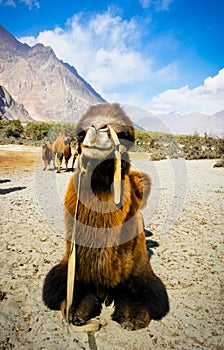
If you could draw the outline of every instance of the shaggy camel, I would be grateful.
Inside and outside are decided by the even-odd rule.
[[[145,205],[150,192],[151,184],[150,178],[147,174],[131,169],[128,150],[134,141],[134,129],[133,124],[118,104],[100,104],[91,107],[81,119],[77,126],[77,134],[79,146],[79,158],[77,167],[69,182],[64,202],[64,214],[66,230],[66,245],[65,254],[60,263],[51,269],[45,278],[43,290],[43,300],[49,308],[67,313],[67,320],[77,326],[85,325],[87,321],[100,314],[103,301],[109,303],[114,300],[114,311],[112,319],[128,330],[137,330],[148,326],[151,319],[159,320],[169,312],[169,302],[165,286],[158,276],[153,272],[147,252],[143,219],[140,211]],[[72,248],[76,250],[76,265],[73,300],[72,305],[68,307],[67,302],[67,283],[68,261],[71,257]]]

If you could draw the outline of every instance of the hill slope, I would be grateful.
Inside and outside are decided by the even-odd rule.
[[[4,119],[11,120],[16,119],[20,119],[21,121],[26,120],[32,120],[29,115],[27,111],[22,104],[18,104],[3,86],[0,85],[0,117],[4,117]]]

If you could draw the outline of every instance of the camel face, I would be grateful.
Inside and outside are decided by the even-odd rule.
[[[106,122],[107,121],[101,120],[95,120],[88,129],[84,138],[82,145],[82,149],[84,156],[93,159],[105,159],[112,152],[114,148],[114,144],[111,139],[110,135],[110,131]]]
[[[78,141],[84,157],[92,160],[104,160],[112,155],[116,148],[118,141],[122,146],[123,151],[129,149],[134,140],[134,129],[130,120],[119,106],[115,104],[111,105],[107,104],[92,106],[79,122],[77,126],[77,131]],[[116,135],[116,140],[114,139],[114,135]]]

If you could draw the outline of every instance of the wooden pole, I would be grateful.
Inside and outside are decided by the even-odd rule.
[[[95,336],[95,332],[87,332],[88,337],[88,341],[89,347],[91,350],[97,350],[97,346]]]

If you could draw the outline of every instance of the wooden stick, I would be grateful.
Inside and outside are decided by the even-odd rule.
[[[87,332],[88,336],[88,343],[91,350],[97,350],[97,346],[95,336],[95,332]]]

